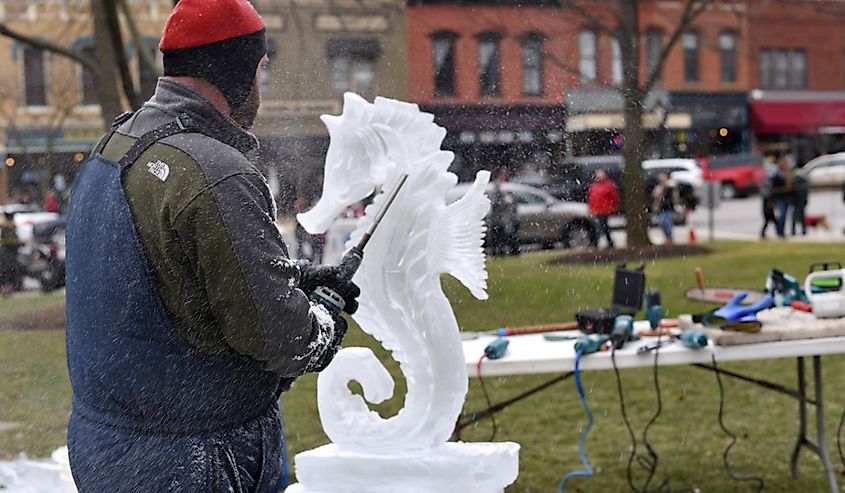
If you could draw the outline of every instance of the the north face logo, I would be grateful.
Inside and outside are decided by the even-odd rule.
[[[148,162],[147,165],[149,172],[155,176],[163,182],[168,178],[170,170],[168,165],[161,161]]]

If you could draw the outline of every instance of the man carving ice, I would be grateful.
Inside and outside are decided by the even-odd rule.
[[[136,114],[120,116],[87,161],[74,184],[67,237],[67,350],[74,401],[68,436],[72,472],[80,492],[107,491],[276,491],[281,473],[281,421],[276,397],[300,375],[325,368],[337,351],[347,324],[337,311],[309,301],[309,294],[322,285],[343,296],[347,313],[355,312],[358,289],[334,268],[292,262],[274,223],[275,205],[264,179],[244,155],[258,147],[255,137],[248,132],[258,111],[261,64],[267,63],[264,22],[247,0],[180,0],[166,23],[160,45],[164,58],[164,74],[153,97]]]

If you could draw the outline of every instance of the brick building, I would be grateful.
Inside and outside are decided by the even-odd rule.
[[[473,170],[504,165],[516,169],[525,163],[550,164],[563,155],[618,153],[624,121],[619,90],[622,75],[620,51],[614,38],[554,0],[536,1],[409,0],[408,14],[410,97],[436,114],[436,121],[450,130],[447,145],[458,154],[455,167],[465,179]],[[843,18],[841,2],[822,0],[808,4],[778,0],[748,0],[739,2],[718,2],[701,14],[670,51],[658,82],[646,101],[645,126],[652,129],[652,154],[668,157],[779,150],[810,154],[838,148],[838,136],[841,93],[829,92],[845,89],[845,32],[838,27]],[[641,76],[644,80],[682,15],[683,1],[642,1],[639,16],[641,39]],[[826,116],[795,129],[771,125],[772,114],[794,120],[791,111]],[[610,27],[616,27],[606,2],[584,0],[579,4]],[[797,100],[793,110],[777,111],[784,98]]]
[[[413,0],[408,5],[409,88],[411,99],[435,114],[435,121],[449,130],[445,146],[456,152],[455,171],[464,179],[469,179],[476,169],[504,167],[516,168],[526,162],[548,165],[561,153],[565,128],[564,109],[565,88],[574,83],[576,77],[570,69],[576,57],[565,41],[575,35],[555,1],[517,1],[452,2]]]
[[[845,4],[832,0],[809,2],[785,2],[770,0],[756,0],[750,4],[747,14],[750,35],[747,55],[754,68],[751,75],[750,108],[750,127],[755,136],[755,146],[762,152],[776,155],[789,152],[795,154],[799,164],[821,154],[845,150],[845,31],[841,28],[845,17]]]

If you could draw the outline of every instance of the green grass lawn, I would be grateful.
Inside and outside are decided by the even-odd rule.
[[[552,253],[490,261],[490,300],[481,303],[450,278],[444,284],[463,330],[485,330],[501,326],[570,321],[577,310],[609,304],[614,265],[588,266],[546,265]],[[672,366],[659,369],[663,411],[649,433],[650,442],[660,457],[651,489],[670,477],[673,492],[698,488],[704,491],[754,491],[753,483],[734,484],[722,468],[722,451],[729,441],[720,430],[717,419],[718,391],[715,375],[696,368]],[[70,408],[65,364],[63,334],[59,332],[0,332],[0,421],[23,422],[18,430],[0,431],[0,458],[22,451],[42,457],[64,442],[64,425]],[[766,491],[826,491],[820,460],[802,452],[799,481],[790,479],[788,462],[798,428],[797,403],[787,397],[741,382],[726,379],[725,423],[740,439],[729,455],[736,473],[760,475],[766,480]],[[586,420],[571,379],[509,408],[498,416],[499,439],[521,443],[519,480],[508,492],[555,492],[560,478],[568,471],[579,467],[577,437]],[[693,267],[702,266],[709,285],[761,288],[769,269],[776,267],[801,278],[812,261],[843,259],[843,245],[764,243],[715,243],[716,255],[662,260],[646,264],[647,286],[659,288],[671,315],[702,310],[701,306],[683,299],[683,292],[694,284]],[[624,471],[631,445],[621,417],[613,371],[586,373],[583,379],[596,420],[587,444],[587,454],[596,472],[594,477],[573,479],[567,491],[629,491]],[[328,442],[321,430],[316,408],[316,377],[307,375],[283,398],[290,455]],[[628,414],[638,435],[655,411],[657,403],[651,369],[622,370]],[[845,356],[824,356],[828,444],[835,463],[839,464],[834,436],[845,401]],[[794,387],[795,360],[787,359],[726,364],[722,366]],[[501,400],[555,375],[487,378],[493,400]],[[471,380],[466,410],[479,410],[485,405],[475,378]],[[478,441],[489,439],[490,422],[483,422],[464,433],[463,440]],[[398,377],[397,397],[377,408],[384,416],[394,413],[402,404],[403,381]],[[353,329],[345,345],[376,345],[361,332]],[[635,465],[634,476],[639,486],[646,479],[643,470]],[[0,318],[7,316],[10,301],[0,301]],[[395,363],[389,368],[398,375]]]

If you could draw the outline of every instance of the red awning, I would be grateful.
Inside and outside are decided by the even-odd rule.
[[[750,101],[750,121],[752,131],[756,134],[791,134],[840,133],[826,131],[826,129],[840,128],[845,127],[845,100],[812,100],[808,101]]]

